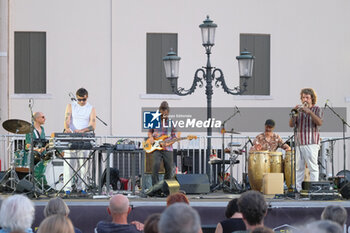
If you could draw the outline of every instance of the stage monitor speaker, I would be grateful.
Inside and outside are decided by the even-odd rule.
[[[350,199],[350,182],[349,182],[345,184],[344,184],[340,190],[340,194],[341,194],[343,198],[348,199]]]
[[[151,187],[145,194],[149,196],[167,196],[174,193],[179,192],[180,187],[179,183],[175,180],[161,180],[156,184]]]
[[[208,176],[205,174],[177,174],[176,177],[177,180],[180,185],[180,190],[186,192],[186,194],[194,194],[209,193],[210,191],[210,186]]]
[[[314,192],[329,191],[333,190],[333,183],[329,181],[305,181],[303,182],[302,183],[302,189],[310,192]]]
[[[33,187],[33,183],[25,179],[21,179],[23,180],[20,180],[18,184],[16,186],[16,191],[19,192],[23,193],[24,192],[29,192],[34,191]],[[41,194],[41,193],[40,189],[36,188],[35,191],[35,193]]]

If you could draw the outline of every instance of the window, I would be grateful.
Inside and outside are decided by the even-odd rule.
[[[147,33],[147,47],[146,64],[147,68],[146,75],[146,94],[172,94],[169,80],[165,77],[165,71],[162,58],[167,55],[171,48],[177,53],[177,33]]]
[[[15,94],[46,94],[46,32],[15,32],[14,53],[14,90]]]
[[[270,35],[264,34],[240,34],[240,51],[244,51],[245,48],[247,51],[251,52],[253,56],[255,56],[253,75],[254,76],[247,80],[248,88],[247,86],[247,91],[242,94],[245,95],[270,95]],[[242,78],[240,81],[240,86],[242,87],[244,81]]]

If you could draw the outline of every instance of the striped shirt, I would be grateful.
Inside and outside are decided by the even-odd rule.
[[[312,119],[311,115],[307,114],[303,112],[299,112],[299,113],[296,119],[297,127],[297,142],[300,145],[320,144],[319,143],[320,141],[319,128]],[[312,106],[310,109],[315,115],[322,119],[323,117],[323,112],[320,107],[316,106]]]

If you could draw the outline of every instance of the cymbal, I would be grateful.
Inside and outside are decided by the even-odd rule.
[[[30,132],[31,128],[31,124],[26,121],[17,119],[12,119],[5,121],[2,125],[4,129],[12,133],[19,134],[25,134]]]

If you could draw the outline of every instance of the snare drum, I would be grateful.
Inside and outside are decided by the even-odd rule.
[[[34,172],[34,176],[41,186],[48,186],[55,190],[60,190],[63,186],[64,185],[63,180],[63,165],[64,161],[60,159],[50,159],[52,160],[43,161],[45,160],[40,161],[35,167]]]
[[[269,173],[270,171],[270,159],[268,151],[251,151],[249,152],[248,165],[248,172],[249,182],[252,189],[258,191],[262,191],[262,186],[263,174],[265,173]]]
[[[270,172],[273,173],[283,173],[283,161],[282,152],[275,151],[273,152],[269,152],[270,160],[270,165],[271,167]]]

